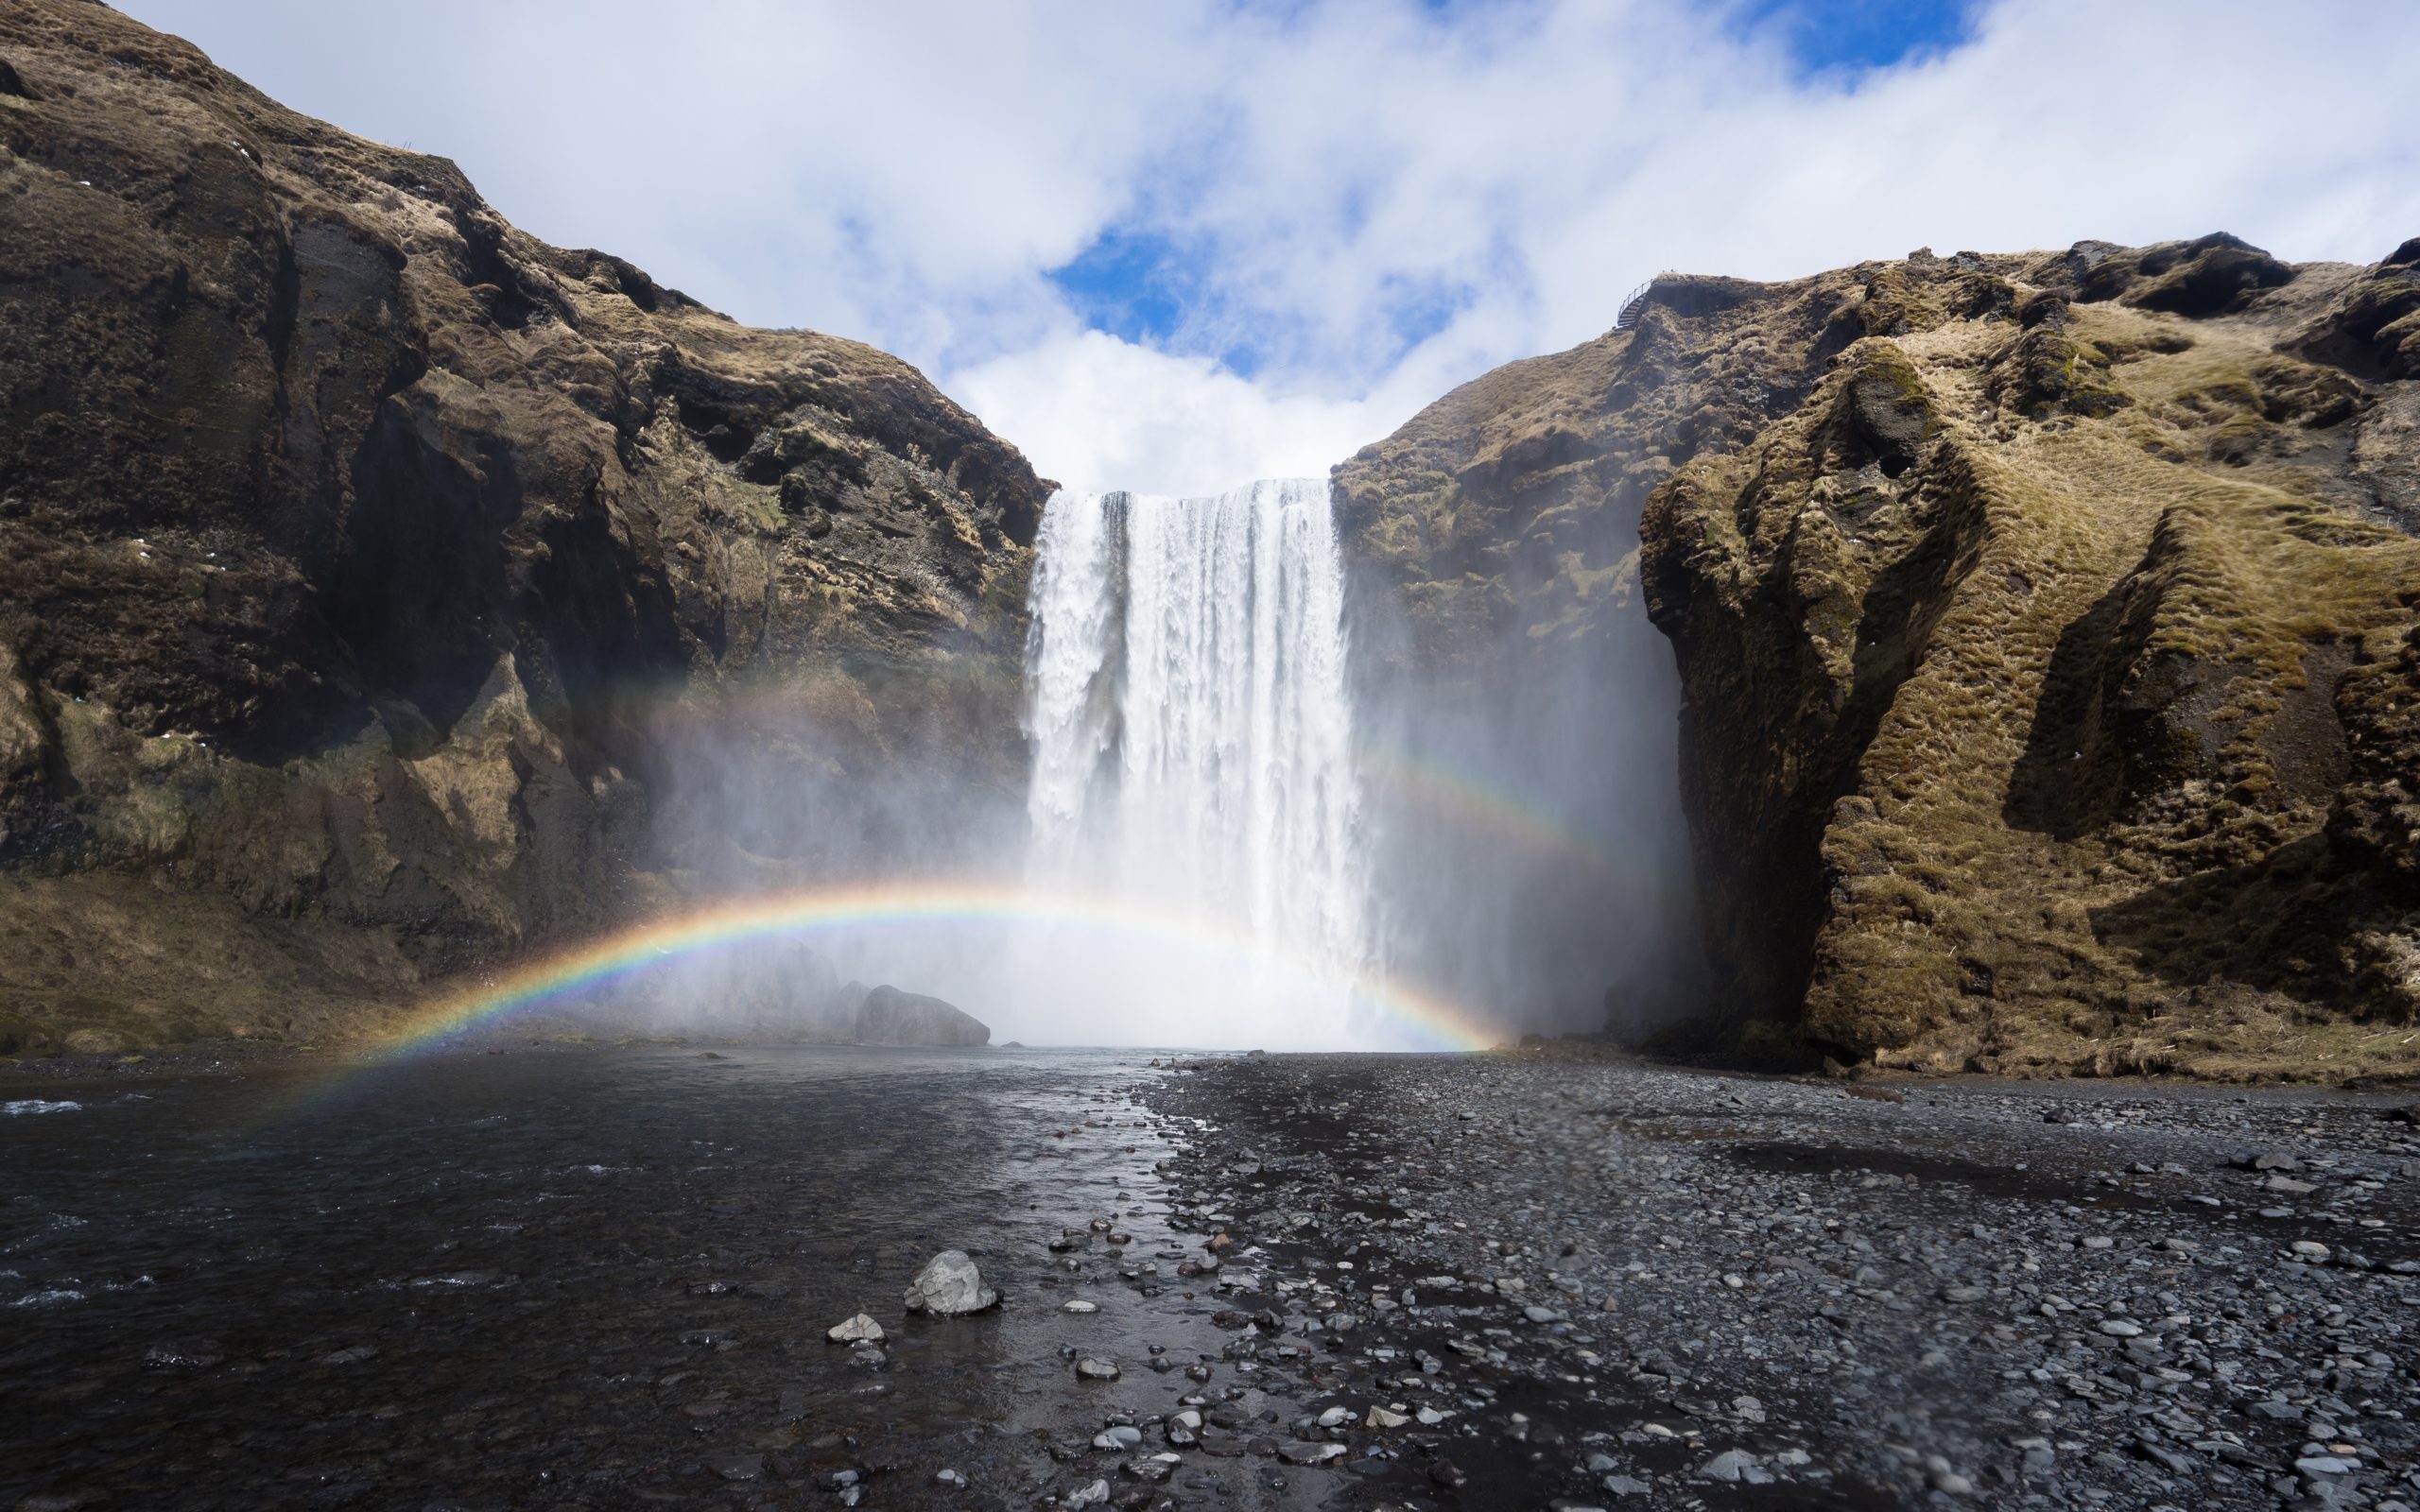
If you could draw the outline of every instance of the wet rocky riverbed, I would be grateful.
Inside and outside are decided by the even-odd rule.
[[[1403,1060],[1329,1056],[1219,1062],[1156,1087],[1148,1098],[1188,1147],[1173,1168],[1176,1221],[1231,1237],[1228,1280],[1251,1266],[1250,1297],[1224,1317],[1247,1353],[1271,1364],[1363,1479],[1358,1503],[1483,1507],[2410,1507],[2420,1503],[2420,1138],[2408,1099],[2117,1084],[1840,1086],[1512,1057]]]
[[[0,1079],[0,1508],[1117,1507],[2416,1506],[2414,1374],[2420,1353],[2420,1133],[2394,1099],[2124,1085],[1841,1087],[1535,1057],[1266,1057],[1156,1062],[1136,1053],[539,1047],[355,1069],[243,1062],[230,1074],[14,1073]],[[966,1249],[1002,1301],[969,1318],[908,1314],[902,1289],[942,1248]],[[862,1311],[881,1342],[832,1343],[825,1331]]]

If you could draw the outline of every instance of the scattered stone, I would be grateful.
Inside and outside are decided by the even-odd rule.
[[[1117,1366],[1108,1361],[1086,1356],[1075,1364],[1075,1373],[1080,1379],[1091,1381],[1113,1382],[1120,1379],[1121,1371]]]
[[[998,1304],[998,1294],[985,1283],[975,1262],[963,1250],[944,1250],[925,1264],[907,1289],[904,1299],[907,1310],[942,1316],[960,1315],[985,1311]]]
[[[146,1352],[143,1363],[147,1368],[174,1368],[205,1369],[223,1364],[227,1357],[224,1346],[213,1339],[186,1339],[156,1342]]]
[[[732,1452],[707,1456],[702,1462],[711,1472],[726,1482],[743,1482],[756,1480],[764,1474],[764,1456],[756,1453]]]
[[[1755,1485],[1771,1484],[1774,1478],[1763,1469],[1763,1461],[1757,1456],[1743,1450],[1732,1450],[1721,1452],[1699,1467],[1696,1473],[1702,1478],[1726,1483],[1742,1483]]]
[[[867,1314],[859,1313],[827,1330],[827,1340],[837,1343],[879,1343],[885,1340],[886,1334],[879,1323]]]

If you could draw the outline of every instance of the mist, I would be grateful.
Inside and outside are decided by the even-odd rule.
[[[1668,648],[1646,619],[1635,580],[1635,509],[1609,508],[1602,526],[1621,568],[1590,634],[1554,641],[1518,612],[1443,666],[1422,660],[1388,583],[1344,555],[1328,482],[1307,478],[1189,498],[1060,491],[1047,505],[1029,578],[1020,677],[986,673],[982,646],[949,645],[931,662],[768,663],[716,694],[634,701],[660,765],[647,874],[664,879],[655,916],[774,905],[780,922],[632,973],[570,1011],[599,1028],[713,1039],[862,1039],[868,995],[886,988],[963,1009],[1001,1042],[1288,1049],[1469,1049],[1533,1033],[1643,1038],[1696,1006],[1700,984],[1677,778],[1677,683]],[[1537,586],[1515,567],[1506,588],[1518,604]]]

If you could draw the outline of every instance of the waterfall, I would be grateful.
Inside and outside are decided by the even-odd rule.
[[[1371,924],[1346,667],[1341,560],[1324,480],[1286,480],[1198,499],[1059,492],[1048,502],[1039,536],[1027,660],[1027,732],[1032,747],[1028,876],[1037,885],[1110,896],[1228,936],[1221,953],[1192,958],[1134,940],[1045,945],[1046,989],[1089,1003],[1088,1021],[1126,1025],[1115,1038],[1175,1043],[1343,1043],[1360,1038],[1347,987],[1369,966]]]

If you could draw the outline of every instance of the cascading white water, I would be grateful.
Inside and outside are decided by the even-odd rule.
[[[1032,744],[1028,876],[1035,885],[1112,896],[1229,937],[1228,946],[1200,954],[1171,948],[1165,939],[1052,940],[1028,953],[1023,974],[1061,1001],[1046,1022],[1073,1022],[1127,1042],[1340,1044],[1361,1038],[1349,986],[1370,964],[1371,919],[1346,670],[1341,559],[1323,480],[1284,480],[1189,500],[1063,491],[1048,501],[1039,538],[1028,648],[1027,731]]]

